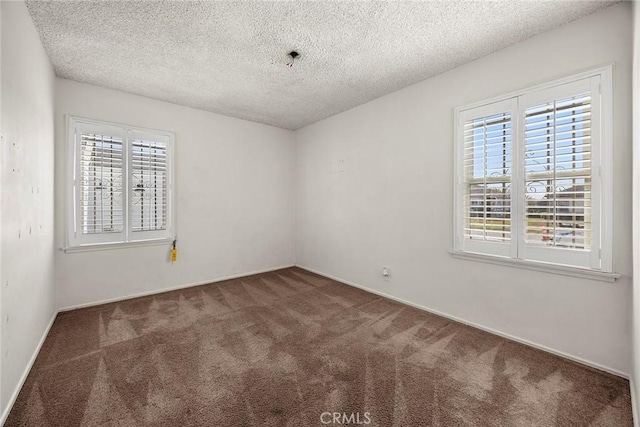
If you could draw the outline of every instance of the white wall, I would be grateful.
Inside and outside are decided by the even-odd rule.
[[[4,415],[16,393],[55,311],[53,222],[54,126],[53,119],[54,73],[26,8],[23,2],[1,2],[2,36],[1,107],[2,159],[1,169],[2,175],[1,262],[2,266],[0,279],[2,322],[1,332],[2,350],[0,412]]]
[[[633,114],[633,233],[633,281],[632,312],[633,316],[632,329],[633,333],[632,338],[632,380],[634,403],[634,418],[636,426],[640,426],[638,415],[640,401],[640,7],[637,2],[633,2],[633,9]]]
[[[56,245],[61,248],[64,243],[65,221],[64,203],[66,168],[66,142],[64,114],[175,132],[176,163],[178,262],[171,264],[168,257],[169,245],[75,253],[56,252],[56,282],[58,290],[58,307],[63,308],[129,296],[261,270],[292,265],[294,261],[293,217],[293,186],[294,134],[290,131],[71,81],[56,79]]]
[[[2,104],[1,100],[2,96],[2,36],[2,7],[0,7],[0,149],[1,151],[4,141],[4,137],[2,133]],[[0,324],[0,426],[4,419],[5,406],[3,402],[3,397],[2,386],[3,382],[2,369],[3,364],[2,361],[4,352],[3,351],[3,336],[1,323]],[[2,281],[2,246],[0,242],[0,323],[3,319],[2,302],[3,286],[1,285]],[[2,174],[4,169],[2,167],[2,161],[0,161],[0,205],[1,207],[2,189]],[[1,243],[2,231],[2,209],[0,209],[0,241]]]
[[[296,178],[296,263],[383,293],[523,339],[622,373],[630,372],[631,220],[631,4],[622,3],[478,60],[297,131]],[[453,108],[513,91],[615,61],[615,155],[614,270],[623,276],[614,284],[455,259],[451,257],[452,242]],[[384,265],[392,269],[392,279],[386,283],[379,272]]]

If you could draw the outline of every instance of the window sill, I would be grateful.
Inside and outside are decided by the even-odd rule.
[[[455,258],[500,265],[531,270],[582,278],[593,280],[609,282],[615,282],[621,275],[617,273],[610,273],[583,268],[566,266],[562,265],[531,261],[474,253],[455,251],[450,251],[451,255]]]
[[[139,247],[163,245],[171,244],[174,240],[169,238],[170,239],[157,239],[140,241],[126,242],[111,243],[95,244],[66,247],[61,248],[62,251],[66,253],[86,252],[93,251],[98,251]]]

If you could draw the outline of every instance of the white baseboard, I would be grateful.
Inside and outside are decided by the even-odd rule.
[[[73,310],[126,300],[141,297],[158,294],[198,286],[249,276],[264,273],[292,267],[295,265],[290,263],[289,265],[279,266],[245,273],[241,273],[203,281],[179,285],[167,288],[159,289],[118,297],[92,302],[74,305],[58,309],[59,313]]]
[[[13,406],[22,388],[33,365],[48,334],[58,313],[56,310],[53,314],[34,352],[21,377],[19,382],[10,399],[5,410],[0,418],[0,426],[3,426],[6,421]]]
[[[626,379],[631,381],[631,375],[586,359],[576,356],[512,335],[448,314],[378,291],[325,273],[302,265],[296,264],[297,267],[308,271],[331,279],[366,291],[416,308],[431,313],[493,334],[561,357]]]

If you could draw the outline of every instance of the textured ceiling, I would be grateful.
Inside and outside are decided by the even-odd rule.
[[[28,1],[27,6],[58,76],[210,111],[291,129],[296,129],[427,78],[601,9],[615,2],[569,1],[519,1],[483,2],[473,1],[377,2],[360,1],[312,2],[298,1],[187,2],[183,1]],[[286,65],[292,48],[301,54],[291,69]]]

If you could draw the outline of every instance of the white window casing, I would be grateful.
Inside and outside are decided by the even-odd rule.
[[[68,116],[67,121],[68,153],[67,204],[67,236],[66,249],[76,249],[171,241],[175,235],[174,182],[174,137],[172,133],[156,131]]]
[[[455,109],[454,135],[455,139],[454,222],[454,253],[498,257],[502,259],[591,270],[603,273],[612,273],[612,96],[612,65],[472,105]]]

